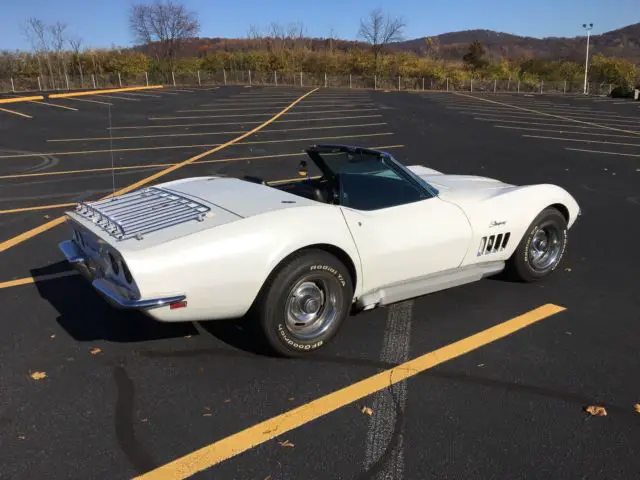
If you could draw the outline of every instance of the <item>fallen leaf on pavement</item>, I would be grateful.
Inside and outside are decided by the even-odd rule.
[[[636,413],[640,413],[640,403],[636,403],[634,406],[634,409]]]
[[[361,408],[361,412],[370,416],[373,414],[373,410],[370,408],[366,406],[362,406]]]
[[[101,352],[103,350],[99,349],[101,348],[95,347],[91,349],[90,352],[93,355],[95,355]]]
[[[605,408],[601,406],[598,406],[592,405],[585,408],[586,412],[593,416],[606,416],[607,412]]]
[[[282,446],[285,447],[293,448],[294,446],[294,444],[288,440],[285,440],[278,443]]]
[[[47,376],[45,372],[34,372],[30,374],[31,378],[35,380],[39,380],[44,378]]]

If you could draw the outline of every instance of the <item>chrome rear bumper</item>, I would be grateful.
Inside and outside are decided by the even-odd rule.
[[[186,299],[186,295],[176,295],[163,297],[144,299],[132,299],[125,294],[123,289],[116,284],[100,276],[97,269],[88,258],[86,258],[82,251],[73,240],[68,240],[59,243],[59,248],[72,267],[90,281],[94,289],[99,292],[106,301],[117,308],[138,310],[155,308],[170,305],[174,303],[180,302]]]

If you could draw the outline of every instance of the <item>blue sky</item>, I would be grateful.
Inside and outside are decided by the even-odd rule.
[[[638,21],[638,0],[538,0],[534,1],[512,0],[442,0],[438,1],[418,0],[391,1],[353,0],[328,0],[307,2],[299,0],[234,0],[230,1],[202,0],[183,0],[189,9],[198,12],[201,25],[201,36],[237,37],[246,35],[251,25],[266,27],[272,20],[282,23],[303,22],[310,36],[327,37],[333,29],[337,37],[355,39],[360,19],[377,6],[386,12],[403,17],[407,24],[405,35],[406,39],[460,30],[482,28],[529,36],[571,36],[582,35],[582,23],[593,22],[595,34],[615,29]],[[29,0],[18,1],[2,0],[0,7],[3,19],[0,31],[0,50],[29,49],[19,26],[29,17],[34,16],[46,22],[62,21],[67,23],[69,32],[82,37],[85,45],[95,47],[130,46],[132,42],[127,23],[127,12],[130,4],[152,0]]]

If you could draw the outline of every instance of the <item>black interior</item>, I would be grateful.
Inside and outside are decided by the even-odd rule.
[[[313,200],[323,203],[328,203],[332,204],[337,202],[338,197],[337,193],[327,180],[323,178],[317,179],[309,179],[278,185],[271,186],[280,190],[286,191],[292,194]]]

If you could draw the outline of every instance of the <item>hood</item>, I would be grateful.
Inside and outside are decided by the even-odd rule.
[[[432,186],[438,189],[440,198],[457,203],[463,203],[467,201],[477,202],[485,200],[510,191],[520,187],[505,183],[499,180],[487,177],[471,175],[449,175],[421,166],[410,166],[408,168]]]

